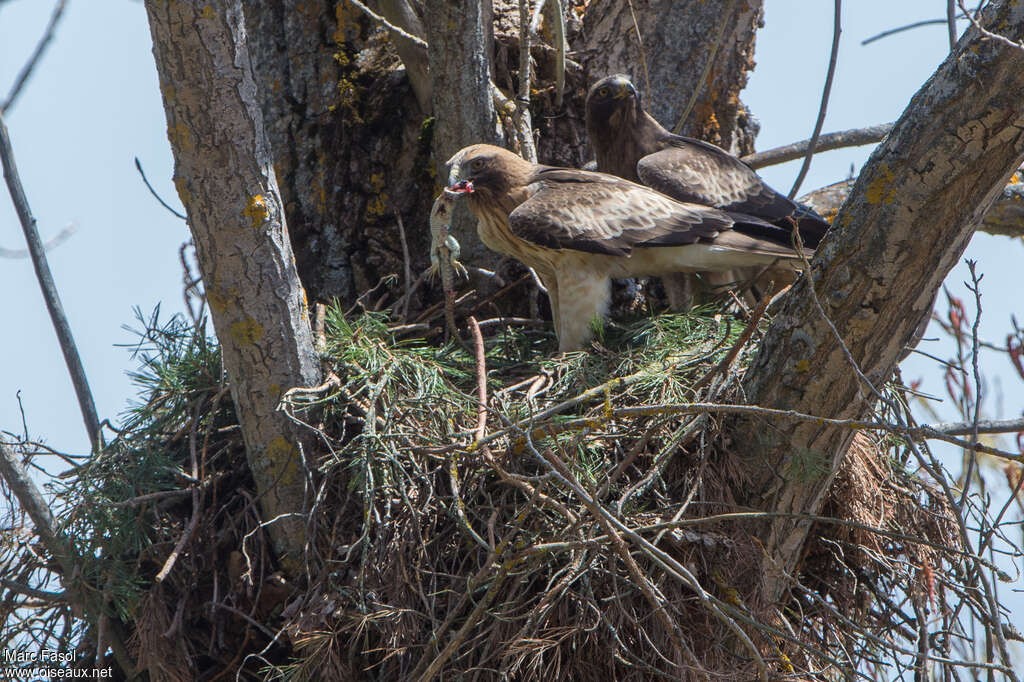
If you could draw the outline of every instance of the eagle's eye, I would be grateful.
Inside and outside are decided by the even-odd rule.
[[[610,93],[610,89],[606,86],[599,88],[597,94],[602,97],[607,97]]]
[[[475,171],[479,171],[479,170],[483,169],[485,163],[483,158],[477,158],[472,160],[470,164],[470,168]]]

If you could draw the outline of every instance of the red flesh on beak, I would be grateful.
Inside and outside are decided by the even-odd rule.
[[[460,181],[449,186],[445,189],[450,193],[456,194],[471,193],[474,191],[473,185],[471,181]]]

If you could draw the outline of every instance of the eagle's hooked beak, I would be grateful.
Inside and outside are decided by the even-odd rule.
[[[618,100],[638,96],[637,90],[627,76],[618,76],[610,79],[609,83],[613,88],[612,99]]]
[[[474,191],[472,181],[461,180],[460,175],[460,164],[453,161],[449,175],[448,184],[444,191],[449,194],[455,195],[472,193]]]

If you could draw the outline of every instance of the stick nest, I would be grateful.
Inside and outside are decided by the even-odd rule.
[[[780,609],[760,597],[765,519],[734,502],[747,480],[743,444],[730,440],[728,417],[672,408],[695,402],[742,403],[740,378],[759,333],[742,347],[732,368],[718,365],[739,337],[744,323],[706,310],[647,318],[620,328],[600,330],[592,351],[553,358],[554,341],[547,332],[489,326],[484,367],[457,343],[396,342],[382,317],[370,313],[352,321],[331,310],[324,358],[329,378],[321,388],[289,393],[281,406],[310,431],[301,461],[309,483],[309,545],[304,575],[288,582],[274,562],[216,346],[180,321],[147,323],[140,346],[142,397],[113,446],[63,483],[64,520],[84,556],[96,557],[88,567],[92,584],[107,586],[111,614],[129,630],[131,651],[153,680],[232,679],[354,680],[475,679],[551,680],[754,679],[761,668],[791,679],[829,679],[910,646],[916,634],[904,611],[946,598],[921,575],[960,563],[950,511],[928,485],[900,464],[900,441],[877,442],[859,433],[837,476],[794,576],[791,601]],[[478,373],[485,368],[487,396],[482,423]],[[77,631],[87,653],[95,628]]]

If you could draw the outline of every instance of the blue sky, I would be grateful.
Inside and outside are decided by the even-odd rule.
[[[178,248],[187,238],[186,226],[152,200],[132,166],[138,155],[152,183],[173,205],[178,203],[171,181],[172,164],[143,4],[126,0],[71,0],[55,41],[7,119],[22,177],[44,240],[71,224],[78,229],[70,240],[50,253],[50,263],[79,346],[100,414],[113,420],[123,411],[133,391],[125,371],[135,366],[126,350],[115,346],[133,340],[121,325],[133,323],[133,305],[148,313],[159,303],[165,315],[182,310]],[[894,120],[948,51],[944,26],[925,27],[861,47],[860,40],[893,26],[944,15],[942,0],[860,1],[844,7],[842,47],[824,131],[852,128]],[[0,337],[0,428],[21,432],[21,417],[15,394],[20,390],[30,435],[70,452],[84,452],[87,444],[71,386],[29,260],[0,259],[0,299],[9,328]],[[757,147],[762,150],[808,137],[813,127],[831,43],[832,2],[801,0],[767,0],[765,27],[758,35],[755,69],[742,99],[762,123]],[[1002,340],[1012,312],[1024,321],[1017,267],[1024,259],[1023,242],[978,234],[966,254],[978,260],[985,275],[983,334],[993,340]],[[0,92],[5,92],[47,22],[52,4],[41,0],[8,0],[0,10]],[[841,179],[865,162],[871,147],[826,152],[815,158],[802,192]],[[990,417],[1014,417],[1024,405],[1024,390],[1013,380],[1005,357],[987,358],[993,378],[1005,375],[1002,412],[989,404]],[[5,196],[0,202],[0,248],[23,248],[23,239],[13,210]],[[903,366],[908,378],[925,378],[925,390],[942,393],[932,363],[914,356]],[[760,171],[774,187],[787,191],[800,165],[793,162]],[[959,266],[949,278],[949,287],[963,297],[966,268]],[[929,352],[943,356],[943,345],[925,342]]]
[[[50,253],[50,264],[80,349],[101,417],[116,421],[134,394],[125,372],[136,366],[125,349],[114,346],[134,340],[121,326],[133,323],[133,305],[147,313],[160,303],[166,316],[182,310],[178,248],[187,238],[186,226],[154,202],[132,166],[137,155],[156,189],[175,206],[177,199],[171,182],[172,164],[143,4],[132,0],[71,0],[56,39],[7,120],[24,184],[44,240],[72,223],[78,228],[72,239]],[[842,47],[825,132],[893,121],[949,51],[944,26],[924,27],[862,47],[860,41],[883,30],[914,21],[944,16],[943,0],[857,0],[844,6]],[[0,337],[0,429],[21,433],[23,423],[15,395],[20,390],[30,436],[67,452],[85,453],[87,443],[74,394],[29,261],[0,259],[0,299],[5,325]],[[766,27],[758,34],[757,67],[742,98],[762,124],[757,148],[762,150],[808,137],[814,124],[830,48],[833,3],[822,0],[766,0]],[[984,273],[982,335],[999,343],[1004,337],[1011,313],[1024,321],[1019,268],[1024,259],[1024,242],[978,234],[967,251]],[[42,0],[10,0],[0,4],[0,98],[6,92],[47,21],[53,3]],[[1018,416],[1024,404],[1024,388],[1003,356],[985,357],[994,397],[998,385],[1004,394],[986,405],[989,418]],[[815,158],[802,192],[842,179],[865,162],[871,147],[828,152]],[[0,200],[0,248],[25,248],[21,231],[5,190]],[[903,365],[906,379],[924,378],[924,390],[942,396],[942,380],[933,363],[915,355]],[[799,166],[796,162],[762,170],[762,174],[775,188],[788,192]],[[952,291],[966,299],[966,268],[960,265],[947,280]],[[929,353],[948,356],[949,343],[925,342]],[[956,418],[946,403],[936,407],[944,419]]]

